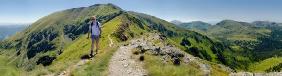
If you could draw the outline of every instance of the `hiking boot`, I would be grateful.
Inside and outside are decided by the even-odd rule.
[[[94,57],[93,50],[91,50],[90,55],[90,57]]]
[[[96,54],[98,54],[98,48],[95,53]]]

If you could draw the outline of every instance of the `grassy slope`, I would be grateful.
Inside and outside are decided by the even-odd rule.
[[[219,62],[214,59],[214,62],[212,62],[204,60],[200,61],[206,64],[209,64],[211,67],[211,76],[228,76],[229,74],[230,73],[223,70],[217,65],[218,63]],[[187,68],[183,71],[191,71],[188,73],[194,74],[194,76],[197,75],[201,75],[201,72],[199,70],[199,66],[195,65],[195,63],[190,63],[192,64],[189,64],[185,66]],[[181,42],[180,39],[174,38],[172,39],[170,39],[169,38],[168,43],[174,44],[174,45],[179,47],[180,49],[185,50],[185,47],[181,46],[179,43]],[[206,47],[204,43],[194,43],[196,42],[192,43],[193,45],[199,47],[199,48],[204,47]],[[214,54],[209,54],[215,57],[213,58],[216,58]],[[210,52],[212,51],[208,49],[208,51],[210,51],[209,53],[212,53]],[[184,72],[182,71],[181,71],[179,72]],[[174,72],[173,70],[172,72]],[[190,69],[187,69],[188,68]]]
[[[281,62],[282,64],[282,57],[271,57],[273,58],[269,58],[259,62],[257,62],[253,64],[249,67],[249,70],[253,72],[266,72],[264,71],[272,67],[279,65]]]
[[[121,22],[120,17],[120,16],[104,24],[102,29],[103,31],[102,33],[100,49],[99,53],[95,58],[94,62],[87,63],[86,65],[82,66],[82,68],[80,69],[75,70],[74,75],[93,75],[91,74],[97,75],[101,75],[103,71],[105,71],[108,62],[110,58],[112,53],[115,51],[115,47],[109,48],[108,44],[110,43],[108,39],[108,34],[112,38],[111,34],[117,27]],[[51,66],[49,66],[53,71],[57,72],[61,71],[70,65],[74,65],[75,63],[79,61],[81,56],[89,53],[91,42],[91,41],[85,38],[88,36],[84,35],[79,38],[74,43],[69,46],[65,48],[64,52],[58,57]],[[115,39],[114,41],[116,41]],[[85,69],[82,69],[83,68]]]
[[[23,31],[11,37],[3,42],[3,44],[9,45],[12,50],[7,51],[3,50],[0,51],[9,56],[13,56],[17,53],[16,49],[19,49],[21,54],[20,55],[15,57],[17,64],[15,65],[20,65],[21,67],[29,70],[34,68],[38,68],[40,66],[37,66],[35,62],[41,57],[44,56],[56,56],[59,50],[72,50],[70,49],[66,49],[66,47],[70,46],[73,42],[82,41],[84,40],[78,40],[72,41],[67,39],[64,33],[64,26],[71,25],[79,26],[79,28],[81,28],[80,26],[83,26],[85,22],[90,16],[97,15],[98,18],[101,19],[101,23],[103,23],[107,22],[107,19],[112,19],[110,18],[99,18],[109,15],[115,16],[113,14],[119,13],[121,9],[117,8],[116,8],[110,4],[104,4],[102,5],[95,5],[90,7],[76,8],[66,10],[57,12],[54,13],[44,17],[39,20],[33,24]],[[35,54],[37,55],[30,59],[26,59],[28,49],[27,46],[29,42],[34,39],[30,36],[32,35],[40,37],[44,36],[41,34],[50,31],[53,33],[58,33],[58,36],[53,40],[48,41],[48,43],[53,43],[56,48],[57,46],[57,48],[53,50],[49,50],[46,52],[42,52]],[[42,40],[46,40],[48,39],[43,39],[38,41],[38,43],[42,42]],[[18,46],[17,48],[18,43],[21,43],[19,48]],[[107,35],[103,37],[107,38]],[[76,33],[78,32],[74,32],[72,33]],[[33,44],[36,45],[37,43]],[[48,32],[47,35],[49,35]],[[49,31],[44,31],[47,30]],[[2,41],[1,44],[2,46]],[[83,43],[85,42],[80,42]]]
[[[1,56],[0,54],[0,72],[1,76],[18,76],[23,73],[23,71],[12,64],[15,64],[13,62],[9,62],[11,61],[7,59],[9,58],[5,56]]]
[[[115,40],[112,35],[111,37],[112,33],[119,27],[117,26],[121,24],[121,17],[123,16],[118,16],[109,22],[103,25],[102,31],[103,29],[102,36],[101,45],[101,49],[98,55],[95,57],[94,62],[87,63],[87,64],[82,66],[81,68],[77,69],[73,72],[73,75],[86,76],[93,75],[97,76],[106,75],[107,73],[107,69],[109,61],[112,55],[115,51],[119,44],[117,44],[116,39]],[[115,43],[114,45],[116,46],[112,47],[109,47],[108,44],[110,43],[107,37],[108,37],[109,34],[112,39],[113,38],[114,42]],[[85,51],[88,53],[89,52],[89,48],[88,47]],[[90,42],[89,45],[88,43],[89,47],[90,47]]]
[[[155,56],[149,55],[145,55],[146,58],[144,62],[145,62],[145,68],[148,70],[149,74],[149,75],[154,76],[183,76],[187,75],[196,76],[202,75],[202,73],[198,66],[194,63],[184,64],[179,65],[181,66],[176,66],[171,63],[163,63],[163,61],[159,58]]]
[[[256,41],[257,39],[257,37],[261,37],[265,35],[268,35],[266,34],[271,32],[271,31],[267,29],[257,28],[256,28],[250,24],[249,23],[239,22],[231,20],[225,20],[223,21],[222,21],[214,26],[210,27],[207,32],[212,37],[222,38],[228,40],[234,41],[235,40],[239,40]]]
[[[35,67],[34,71],[30,71],[31,75],[41,75],[53,72],[58,73],[62,71],[71,65],[73,65],[79,61],[81,56],[89,53],[90,43],[90,41],[86,39],[86,35],[80,35],[77,39],[70,44],[65,45],[65,47],[63,47],[63,53],[57,57],[57,58],[51,65],[46,68],[41,65]],[[113,38],[115,42],[118,42],[116,38],[112,36],[112,32],[116,30],[117,26],[118,25],[122,22],[121,17],[117,17],[104,24],[103,31],[104,29],[103,35],[101,41],[101,50],[97,56],[95,57],[98,59],[93,61],[95,62],[90,62],[80,68],[75,70],[75,72],[73,72],[73,75],[106,75],[107,73],[106,68],[107,70],[107,64],[110,58],[112,53],[115,51],[116,47],[110,48],[109,49],[107,45],[109,42],[108,38],[107,40],[108,35]],[[34,26],[32,26],[26,30],[28,32],[23,32],[23,34],[27,34],[32,32],[36,32],[36,29],[44,29],[50,26],[54,27],[58,24],[74,24],[78,23],[83,22],[84,19],[91,15],[104,12],[105,10],[98,9],[94,9],[89,11],[86,10],[91,8],[85,8],[81,10],[77,9],[72,9],[67,11],[63,11],[67,14],[65,15],[64,16],[63,12],[58,12],[52,15],[52,17],[45,17],[37,22],[32,25]],[[180,46],[180,48],[184,48],[179,45],[180,41],[178,39],[182,39],[183,34],[186,33],[190,34],[190,36],[194,36],[205,37],[201,35],[190,31],[182,29],[176,27],[172,24],[163,20],[159,19],[158,18],[146,15],[141,15],[133,14],[131,13],[130,15],[142,21],[142,25],[147,26],[150,26],[152,22],[165,27],[167,30],[175,32],[182,35],[174,36],[170,37],[173,43],[178,44],[175,46]],[[212,53],[210,47],[212,45],[210,41],[209,41],[205,38],[204,39],[200,39],[201,43],[197,42],[195,42],[195,38],[191,37],[189,39],[195,47],[200,48],[201,48],[205,51],[207,51],[209,55],[211,55],[213,62],[216,59],[215,54]],[[138,23],[135,23],[131,24],[135,26],[133,26],[128,27],[132,30],[127,31],[126,35],[128,32],[132,32],[137,35],[142,32],[148,32],[149,29],[146,27],[145,28],[147,31],[141,30],[137,27]],[[192,68],[190,71],[192,75],[193,74],[198,75],[197,70]],[[164,68],[168,71],[172,68],[177,69],[175,66],[169,65],[168,64],[168,68]],[[166,35],[169,36],[169,32],[165,31],[159,31],[164,29],[161,29],[157,32],[161,32]],[[42,54],[34,57],[40,57],[38,56],[53,54],[51,51],[51,53],[47,52],[48,53],[39,53]],[[65,40],[63,39],[59,39],[59,38],[53,43],[60,44],[56,41]],[[78,14],[88,14],[84,16],[75,16]],[[12,38],[11,37],[11,41],[17,40]],[[32,66],[34,64],[25,63]],[[190,65],[187,65],[186,68],[189,68]],[[50,22],[50,20],[54,20],[54,22]],[[37,60],[33,59],[33,63]],[[179,72],[179,74],[183,74],[183,72]],[[152,61],[154,61],[154,57],[153,56]],[[171,71],[167,73],[170,73],[175,71]],[[181,67],[180,69],[186,69]],[[81,12],[76,12],[78,11],[83,11]],[[44,26],[45,27],[40,27],[40,26]],[[102,8],[105,6],[101,6]],[[93,12],[95,13],[90,13]],[[64,21],[59,21],[62,20]],[[61,30],[63,29],[58,29]],[[23,39],[26,40],[28,39]],[[115,44],[118,45],[120,44]]]

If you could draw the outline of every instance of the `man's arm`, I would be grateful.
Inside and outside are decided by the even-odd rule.
[[[101,27],[102,29],[101,23],[98,22],[100,33],[100,38],[102,33]]]
[[[88,23],[89,29],[87,33],[87,40],[90,36],[89,35],[91,34],[89,34],[91,31],[91,21]]]

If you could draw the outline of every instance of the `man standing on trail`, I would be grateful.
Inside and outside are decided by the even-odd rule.
[[[101,35],[101,31],[102,33],[101,28],[101,27],[100,23],[96,20],[96,16],[93,16],[89,19],[91,19],[89,24],[89,28],[88,37],[86,38],[89,38],[89,32],[91,32],[91,38],[92,42],[91,46],[90,55],[92,58],[94,56],[93,52],[94,48],[94,43],[95,41],[96,49],[95,55],[98,54],[99,46],[99,39]]]

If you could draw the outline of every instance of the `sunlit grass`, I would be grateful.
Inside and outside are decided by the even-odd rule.
[[[264,71],[272,67],[279,65],[281,62],[282,64],[282,57],[271,57],[273,58],[269,58],[259,62],[257,62],[253,64],[249,67],[249,70],[253,72],[266,72]]]
[[[1,76],[16,76],[25,75],[23,74],[24,72],[22,70],[13,65],[13,63],[9,63],[11,62],[7,59],[9,58],[5,56],[1,56],[0,54],[0,72]]]
[[[145,55],[145,59],[144,61],[145,65],[144,65],[147,70],[148,70],[149,76],[188,76],[186,75],[193,76],[198,76],[202,75],[202,72],[198,68],[200,67],[195,64],[196,63],[182,64],[178,66],[173,65],[172,62],[164,63],[160,58],[160,57],[149,55]]]

